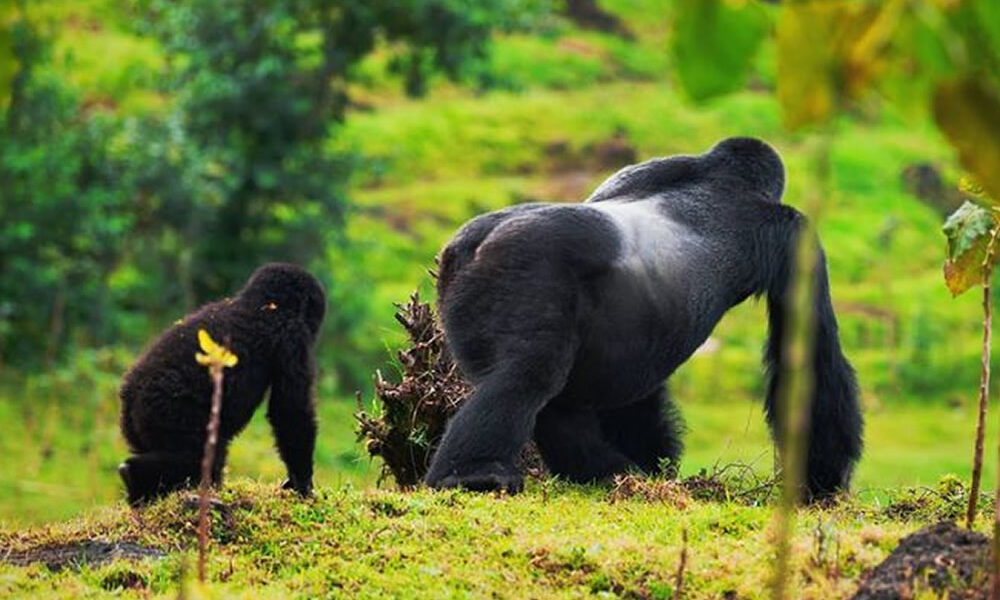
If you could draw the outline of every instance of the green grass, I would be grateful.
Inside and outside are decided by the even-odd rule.
[[[336,486],[320,487],[317,499],[307,502],[242,479],[227,488],[222,497],[232,507],[229,519],[215,519],[208,566],[210,584],[202,588],[186,578],[187,593],[199,598],[405,597],[409,598],[534,597],[543,598],[619,597],[672,598],[685,529],[689,542],[683,577],[686,598],[766,598],[771,565],[771,510],[767,507],[693,501],[678,493],[661,502],[636,499],[611,500],[606,490],[546,482],[532,484],[526,493],[512,498],[452,492],[401,493]],[[177,597],[183,563],[193,567],[193,513],[174,497],[134,516],[121,507],[96,511],[84,519],[44,529],[0,531],[0,546],[15,553],[46,543],[99,539],[105,541],[128,540],[166,550],[167,558],[52,572],[40,566],[25,568],[0,565],[0,596],[62,598],[135,597]],[[794,536],[793,583],[796,598],[842,598],[852,592],[861,573],[883,559],[899,538],[919,525],[891,518],[886,513],[848,503],[833,509],[809,509],[800,514]],[[122,590],[117,583],[128,577],[139,589]]]
[[[16,412],[22,402],[0,401],[0,423],[21,422],[22,427],[10,427],[0,439],[0,452],[11,458],[0,465],[0,522],[14,526],[49,522],[81,515],[97,507],[121,503],[122,492],[115,467],[127,454],[117,429],[117,411],[111,387],[101,396],[42,400],[37,396],[32,419]],[[966,481],[971,470],[971,433],[974,428],[974,412],[971,405],[955,408],[925,402],[909,406],[896,402],[867,407],[866,450],[857,470],[854,487],[863,501],[876,504],[899,486],[930,486],[947,474],[956,474]],[[759,400],[745,396],[731,396],[719,390],[703,389],[706,396],[698,400],[687,398],[689,391],[679,389],[680,407],[688,427],[682,474],[689,475],[734,463],[748,464],[764,477],[770,473],[773,464],[772,449]],[[321,430],[316,456],[316,480],[319,485],[336,486],[348,483],[361,487],[373,485],[380,473],[380,463],[370,460],[354,437],[353,401],[322,394],[320,405]],[[275,489],[284,477],[283,467],[272,446],[269,428],[261,411],[232,447],[227,477],[250,478]],[[698,357],[686,368],[711,370],[714,357]],[[984,478],[986,488],[994,488],[995,472],[993,461],[987,460]],[[991,420],[990,440],[997,434]],[[90,417],[86,411],[99,406]]]

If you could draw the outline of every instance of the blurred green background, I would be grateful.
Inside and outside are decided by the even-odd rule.
[[[394,377],[393,353],[404,340],[391,315],[414,289],[433,299],[429,269],[438,250],[462,222],[480,213],[527,201],[577,202],[618,167],[656,156],[700,152],[733,134],[762,137],[781,151],[789,174],[785,200],[796,207],[817,196],[819,232],[825,244],[845,349],[858,371],[867,419],[867,448],[854,486],[875,503],[886,487],[932,484],[944,474],[970,472],[982,318],[977,292],[953,299],[942,281],[943,218],[966,199],[957,184],[963,170],[930,107],[936,82],[970,72],[993,94],[1000,73],[1000,11],[992,1],[827,2],[845,12],[816,14],[758,2],[665,0],[402,0],[395,2],[276,0],[26,0],[0,5],[0,457],[0,520],[16,524],[64,518],[122,498],[115,468],[126,452],[117,428],[118,380],[149,339],[197,304],[234,292],[258,263],[278,259],[306,264],[327,285],[331,304],[320,347],[318,484],[376,485],[379,470],[354,439],[355,389],[369,400],[375,370]],[[708,344],[671,381],[689,426],[683,473],[741,460],[766,473],[773,461],[761,410],[760,351],[765,333],[764,307],[750,303],[729,313]],[[233,446],[229,474],[279,482],[283,474],[262,414]],[[991,488],[995,471],[989,460],[985,478]]]

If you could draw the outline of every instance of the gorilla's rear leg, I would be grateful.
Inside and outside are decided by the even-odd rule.
[[[608,442],[602,431],[602,425],[597,412],[592,409],[574,409],[555,400],[543,409],[538,415],[535,427],[535,441],[548,469],[554,474],[576,483],[598,482],[636,466],[625,454]]]
[[[522,357],[504,369],[494,372],[476,385],[476,390],[449,423],[426,477],[427,484],[437,488],[458,487],[479,491],[506,490],[516,494],[523,487],[523,477],[516,465],[516,458],[531,436],[539,410],[564,384],[570,357]]]
[[[126,487],[129,505],[134,506],[142,506],[174,491],[197,486],[200,482],[202,455],[186,452],[161,451],[137,454],[126,459],[119,467],[119,474]],[[213,486],[219,486],[222,481],[222,473],[227,451],[226,447],[218,446],[211,476]]]
[[[582,282],[610,264],[613,248],[594,245],[594,234],[609,225],[597,218],[554,219],[535,213],[512,217],[497,225],[477,245],[452,244],[443,252],[441,269],[445,275],[439,282],[439,304],[449,347],[465,377],[474,385],[475,391],[449,423],[425,480],[432,487],[459,486],[483,490],[506,488],[513,491],[520,489],[523,480],[514,461],[535,430],[536,414],[563,389],[575,359],[584,291]]]
[[[670,463],[671,475],[675,474],[683,448],[681,436],[684,429],[683,422],[665,387],[661,387],[637,402],[623,407],[600,411],[599,418],[604,436],[643,471],[650,474],[659,472],[664,461]]]
[[[196,485],[200,478],[200,457],[192,454],[156,453],[145,453],[132,456],[124,461],[119,467],[119,473],[126,487],[130,506],[139,506],[150,502],[173,491]]]

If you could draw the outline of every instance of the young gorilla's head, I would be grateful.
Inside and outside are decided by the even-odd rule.
[[[262,306],[274,305],[278,310],[288,310],[292,314],[301,316],[314,336],[318,333],[326,312],[326,295],[320,282],[310,273],[297,265],[286,263],[268,263],[258,268],[251,276],[247,283],[237,296],[243,301]]]

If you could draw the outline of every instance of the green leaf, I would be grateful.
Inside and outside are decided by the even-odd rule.
[[[948,240],[948,257],[954,259],[970,250],[980,238],[989,235],[994,223],[993,214],[988,210],[974,203],[966,201],[947,219],[942,229]]]
[[[699,101],[739,89],[743,84],[757,50],[768,31],[769,19],[765,9],[756,3],[735,4],[721,0],[678,0],[672,48],[681,85],[692,98]]]
[[[948,218],[942,229],[948,241],[948,257],[944,266],[945,282],[954,297],[984,281],[984,268],[986,273],[990,272],[996,263],[996,252],[990,252],[990,244],[995,242],[993,232],[998,225],[997,213],[970,202],[966,202]]]
[[[967,77],[959,80],[946,82],[939,85],[934,96],[934,116],[940,129],[944,132],[950,143],[958,152],[960,162],[984,189],[989,203],[996,204],[1000,201],[1000,97],[980,79]]]

